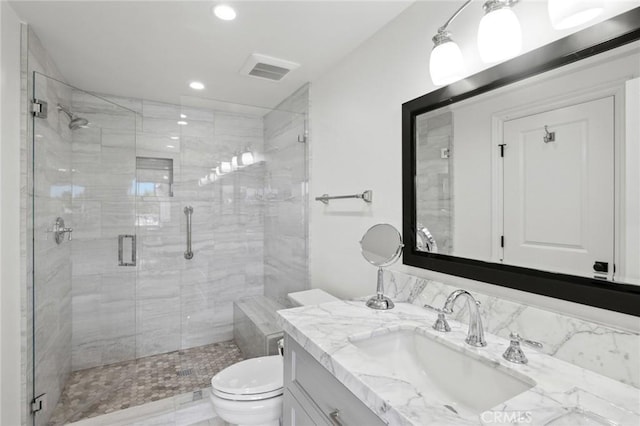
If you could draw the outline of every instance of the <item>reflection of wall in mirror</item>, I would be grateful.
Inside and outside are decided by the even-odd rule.
[[[456,256],[495,262],[500,261],[499,231],[503,222],[495,220],[501,213],[494,186],[499,170],[500,157],[498,146],[500,142],[496,121],[516,118],[532,113],[545,111],[579,101],[600,98],[614,92],[624,90],[624,82],[640,74],[639,43],[622,48],[525,81],[446,108],[454,113],[453,132],[455,136],[455,155],[451,156],[457,174],[453,182],[453,222],[455,226],[453,241]],[[626,282],[639,282],[636,280],[622,280]],[[630,122],[638,123],[635,116]]]
[[[640,118],[640,77],[626,82],[625,111],[626,116],[625,153],[625,168],[624,197],[626,202],[624,209],[626,230],[622,248],[622,254],[624,261],[621,269],[617,272],[619,281],[640,284]]]
[[[416,118],[417,161],[416,180],[417,223],[427,228],[436,241],[439,254],[450,254],[452,250],[453,219],[452,202],[452,187],[453,125],[452,121],[453,117],[451,112],[444,112],[434,116],[423,115]]]

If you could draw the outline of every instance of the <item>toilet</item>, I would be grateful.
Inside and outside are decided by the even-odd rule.
[[[279,355],[271,355],[244,360],[228,367],[216,374],[211,380],[212,390],[210,394],[211,401],[218,416],[226,422],[240,426],[279,426],[282,413],[283,391],[283,357]],[[316,289],[300,292],[288,294],[292,303],[297,306],[325,303],[340,300],[321,290]]]

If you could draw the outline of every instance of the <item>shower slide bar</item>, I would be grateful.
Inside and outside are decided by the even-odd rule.
[[[315,198],[316,201],[320,201],[325,204],[329,205],[329,200],[340,199],[361,199],[368,203],[372,202],[372,190],[367,190],[360,194],[349,195],[337,196],[331,196],[328,194],[324,194],[320,197]]]
[[[187,222],[186,228],[187,236],[186,240],[187,248],[184,254],[185,259],[189,260],[193,258],[192,243],[192,222],[193,206],[186,206],[184,209],[184,213],[186,214]]]

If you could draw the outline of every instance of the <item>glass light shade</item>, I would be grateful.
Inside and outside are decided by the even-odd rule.
[[[224,4],[220,4],[213,7],[213,12],[215,16],[222,20],[229,21],[235,19],[237,15],[235,10],[231,6]]]
[[[238,156],[236,155],[235,154],[232,158],[231,162],[231,166],[232,170],[237,170],[239,165],[238,162]]]
[[[241,162],[243,166],[247,166],[248,165],[253,164],[254,160],[253,154],[249,151],[245,152],[244,152],[241,157]]]
[[[220,168],[222,173],[228,173],[232,171],[231,163],[229,162],[221,162],[221,164]]]
[[[510,7],[504,7],[492,11],[484,15],[479,24],[478,37],[478,47],[481,58],[485,63],[493,63],[502,61],[513,57],[519,54],[522,48],[522,36],[520,23],[517,17]]]
[[[548,0],[548,11],[552,26],[556,29],[565,29],[574,27],[590,21],[602,13],[604,8],[604,0]]]
[[[463,77],[464,62],[461,50],[455,42],[451,41],[447,41],[434,47],[430,56],[430,73],[433,84],[437,86],[446,85],[458,80]]]

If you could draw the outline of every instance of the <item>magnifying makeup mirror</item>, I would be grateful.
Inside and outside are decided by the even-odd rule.
[[[370,263],[378,267],[377,284],[377,294],[367,301],[366,305],[371,309],[385,310],[392,309],[395,305],[390,299],[383,294],[383,271],[382,267],[390,265],[397,261],[402,252],[403,246],[401,234],[396,228],[389,224],[377,224],[368,229],[360,242],[363,257]]]

